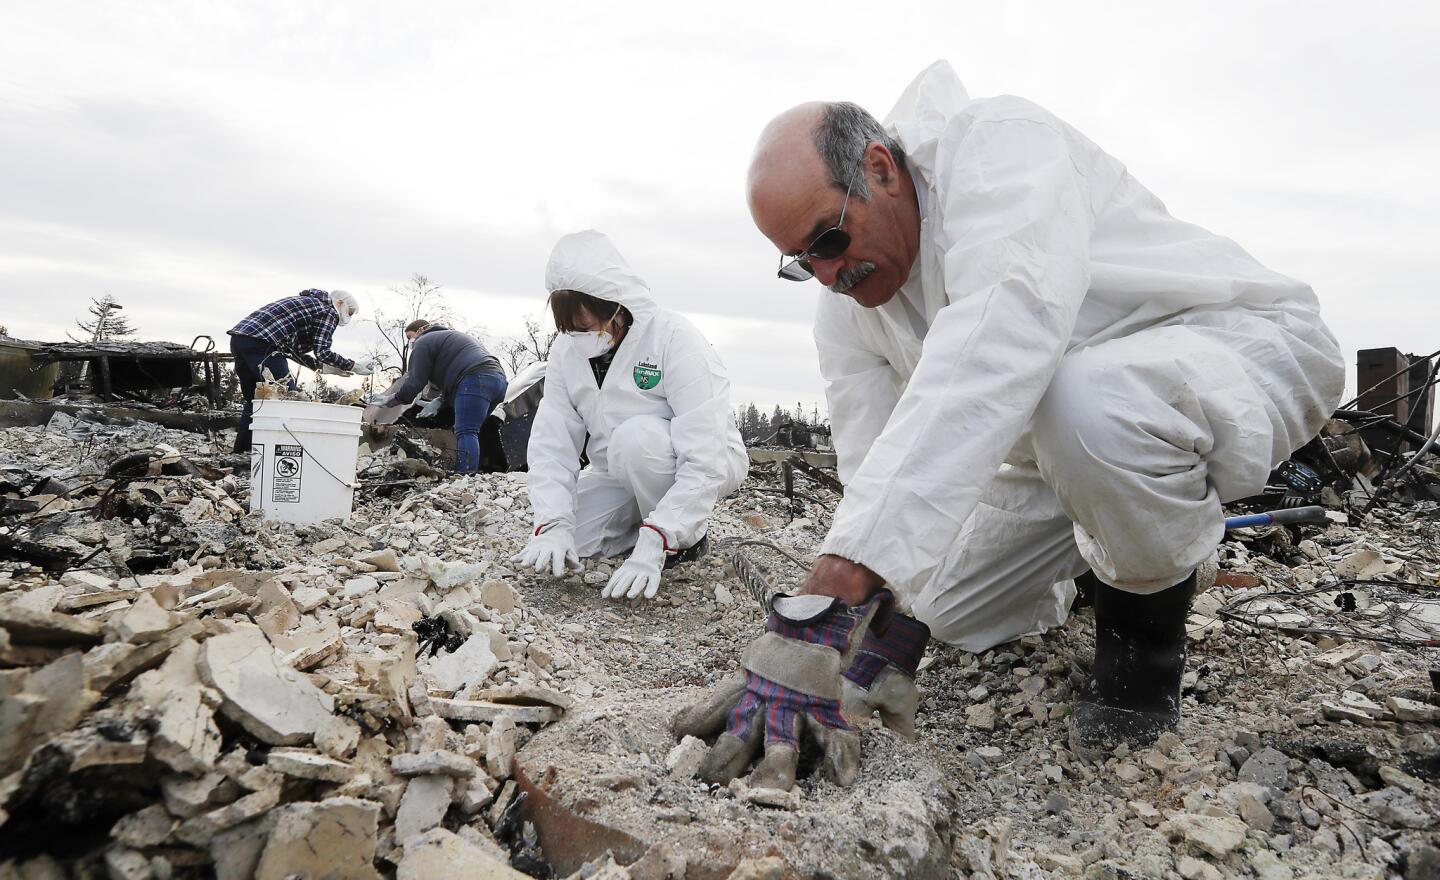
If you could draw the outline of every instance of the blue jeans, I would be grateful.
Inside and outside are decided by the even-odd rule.
[[[463,474],[478,473],[480,458],[479,432],[486,418],[504,398],[508,384],[504,374],[496,372],[485,371],[472,373],[461,378],[454,393],[454,429],[456,437],[456,472]]]
[[[247,452],[251,449],[251,427],[254,397],[257,385],[263,378],[262,369],[268,368],[275,379],[289,379],[289,386],[293,391],[297,385],[290,375],[287,358],[274,352],[274,346],[270,343],[254,337],[232,334],[230,338],[231,351],[234,358],[233,367],[240,383],[244,404],[234,450],[237,454]]]

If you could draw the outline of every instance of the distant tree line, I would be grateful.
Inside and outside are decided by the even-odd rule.
[[[748,444],[763,443],[773,439],[783,426],[792,426],[807,431],[828,431],[828,427],[819,413],[817,404],[808,408],[798,402],[793,410],[788,410],[777,404],[767,416],[755,403],[751,402],[739,407],[736,412],[736,420],[743,439]]]

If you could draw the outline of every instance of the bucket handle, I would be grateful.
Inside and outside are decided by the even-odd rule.
[[[308,452],[303,443],[290,429],[288,425],[281,423],[286,432],[305,453],[308,458],[316,464],[328,475],[342,486],[352,491],[354,490],[355,485],[340,478],[326,468],[324,464],[317,458]]]

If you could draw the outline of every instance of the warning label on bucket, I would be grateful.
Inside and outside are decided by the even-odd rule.
[[[275,502],[296,503],[300,501],[303,470],[304,450],[302,446],[296,445],[276,444],[274,454],[271,500]]]

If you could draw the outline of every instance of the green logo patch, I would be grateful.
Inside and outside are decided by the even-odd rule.
[[[663,371],[653,364],[641,362],[634,367],[633,376],[636,386],[642,390],[651,390],[658,386],[663,376]]]

